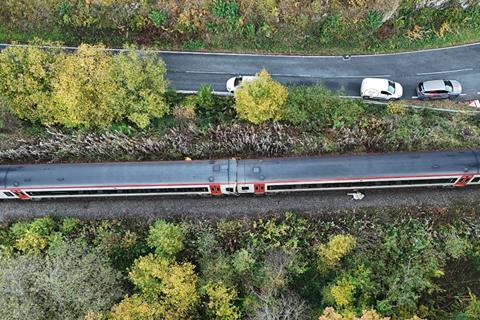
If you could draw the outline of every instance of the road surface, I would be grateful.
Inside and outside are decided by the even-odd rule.
[[[480,98],[480,43],[452,47],[412,52],[374,55],[344,56],[312,56],[233,54],[229,53],[175,52],[157,51],[166,63],[168,79],[172,88],[179,91],[196,91],[201,84],[211,84],[215,91],[221,93],[226,91],[225,84],[227,79],[236,75],[249,75],[254,74],[263,68],[267,69],[274,79],[286,84],[292,83],[307,84],[321,83],[333,90],[342,90],[345,96],[359,96],[361,79],[367,77],[380,77],[387,78],[400,83],[404,86],[404,99],[415,98],[415,86],[421,81],[437,79],[455,79],[462,83],[464,92],[461,100],[471,100]],[[122,49],[109,49],[109,51],[117,52]],[[64,48],[71,51],[77,49],[72,47]],[[4,48],[9,45],[0,44],[0,49]]]

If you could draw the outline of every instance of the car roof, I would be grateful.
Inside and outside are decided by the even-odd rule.
[[[385,91],[386,90],[388,89],[388,82],[390,82],[386,79],[374,78],[366,78],[362,80],[363,84],[366,88],[373,88]]]
[[[441,90],[445,90],[445,84],[443,80],[433,80],[431,81],[426,81],[423,83],[424,91],[432,91]]]

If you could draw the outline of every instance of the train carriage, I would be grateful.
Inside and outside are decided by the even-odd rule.
[[[99,163],[81,164],[10,165],[0,166],[0,199],[29,199],[112,196],[167,195],[213,195],[236,194],[265,194],[297,191],[330,190],[353,190],[379,188],[424,187],[434,186],[453,187],[480,184],[479,162],[480,150],[445,152],[422,152],[360,155],[356,156],[334,156],[241,160],[170,161],[152,162]]]

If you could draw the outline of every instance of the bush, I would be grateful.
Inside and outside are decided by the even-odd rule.
[[[196,99],[196,103],[198,107],[205,110],[209,110],[213,108],[215,105],[215,97],[213,94],[213,90],[211,86],[211,85],[202,84],[199,89],[197,93]]]
[[[155,249],[155,251],[158,256],[170,259],[175,257],[176,254],[183,249],[184,245],[183,243],[185,236],[183,229],[181,227],[171,223],[168,223],[163,220],[158,220],[152,227],[151,225],[149,232],[147,240],[149,246]]]
[[[324,127],[338,127],[351,125],[358,121],[358,120],[364,112],[362,102],[351,99],[345,99],[340,97],[324,87],[320,85],[312,86],[294,86],[289,88],[289,92],[285,107],[286,111],[284,117],[286,121],[304,128],[308,130],[317,130]]]
[[[49,217],[36,219],[32,222],[19,222],[12,225],[10,229],[10,232],[15,242],[14,247],[19,250],[26,253],[41,253],[54,239],[53,231],[54,225],[54,221]]]
[[[268,120],[281,120],[284,113],[284,106],[288,93],[285,87],[272,79],[266,70],[262,70],[256,75],[260,78],[248,83],[244,83],[235,91],[236,109],[239,117],[256,124],[259,124]]]

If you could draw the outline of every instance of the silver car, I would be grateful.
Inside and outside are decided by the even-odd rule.
[[[422,100],[433,99],[445,99],[457,97],[462,93],[462,86],[458,81],[454,80],[432,80],[419,83],[416,90],[418,98]]]

